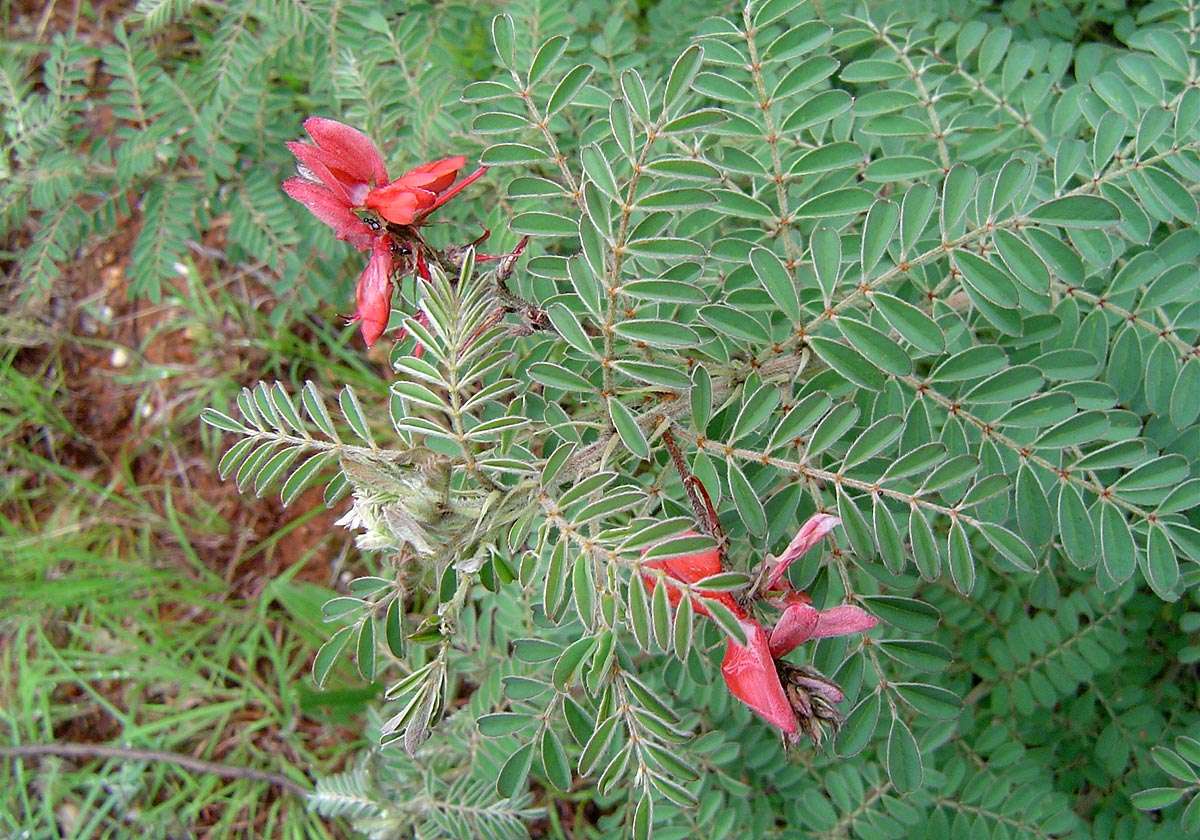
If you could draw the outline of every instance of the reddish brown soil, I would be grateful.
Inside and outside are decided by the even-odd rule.
[[[61,382],[59,405],[75,433],[55,451],[41,453],[101,485],[127,492],[130,476],[139,489],[171,486],[186,493],[172,493],[172,503],[195,509],[213,508],[230,527],[218,540],[202,535],[194,547],[209,566],[226,574],[234,588],[231,596],[254,596],[261,590],[261,582],[307,557],[301,578],[329,585],[334,544],[329,538],[337,512],[324,510],[285,535],[271,552],[260,552],[250,564],[240,563],[241,549],[252,546],[323,504],[319,491],[308,491],[286,512],[270,493],[262,500],[239,493],[234,483],[218,480],[212,453],[202,449],[197,421],[177,422],[172,414],[192,407],[177,400],[170,388],[173,381],[192,382],[233,370],[247,371],[245,385],[253,385],[256,360],[239,349],[235,359],[207,358],[198,362],[187,329],[171,329],[176,314],[168,307],[153,307],[128,299],[125,274],[129,250],[137,234],[137,223],[125,225],[114,239],[101,243],[67,269],[56,286],[71,297],[52,300],[48,309],[55,314],[49,333],[63,337],[56,344],[28,347],[17,356],[16,367],[26,374],[42,373]],[[144,384],[120,385],[134,352],[147,364],[166,365],[185,372],[155,389],[153,404],[144,402]],[[88,313],[103,309],[110,313],[107,322],[99,322]],[[150,504],[162,505],[162,494],[145,494]],[[202,272],[209,268],[202,258],[198,266]],[[166,437],[171,451],[162,449]]]
[[[6,6],[6,15],[0,21],[4,26],[5,40],[37,41],[47,44],[54,36],[71,34],[94,44],[112,42],[115,24],[124,17],[135,4],[129,0],[93,0],[85,5],[79,0],[18,0]]]

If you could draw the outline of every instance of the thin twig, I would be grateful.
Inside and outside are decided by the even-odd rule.
[[[247,779],[266,782],[282,789],[300,798],[306,798],[311,792],[300,784],[280,774],[254,769],[223,764],[172,752],[79,743],[53,743],[9,746],[0,746],[0,757],[20,759],[42,756],[56,756],[92,759],[97,758],[113,759],[125,761],[152,761],[172,764],[199,773],[206,773],[229,779]]]
[[[692,508],[698,528],[712,536],[712,528],[707,510],[692,484],[693,476],[681,452],[669,427],[663,430],[661,439],[666,446]]]

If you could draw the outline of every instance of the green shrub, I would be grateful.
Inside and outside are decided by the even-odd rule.
[[[286,150],[308,113],[337,117],[373,137],[396,172],[447,154],[472,154],[491,169],[423,232],[392,228],[396,264],[412,276],[418,249],[431,261],[429,283],[397,276],[386,397],[265,382],[206,419],[233,436],[219,471],[260,494],[279,482],[285,501],[320,479],[330,505],[345,497],[375,576],[358,578],[324,608],[334,630],[313,664],[317,684],[350,668],[391,685],[359,767],[319,783],[312,804],[374,836],[522,836],[531,821],[574,836],[1022,836],[1171,837],[1200,828],[1200,721],[1194,708],[1195,590],[1200,580],[1200,308],[1198,14],[1195,3],[1159,2],[1128,12],[1103,4],[1015,4],[879,8],[829,2],[574,4],[528,1],[499,14],[471,3],[412,7],[397,15],[364,6],[237,4],[214,20],[205,7],[163,3],[101,54],[119,124],[115,147],[81,138],[82,47],[57,42],[35,93],[14,60],[5,65],[9,166],[4,219],[40,218],[21,270],[31,292],[46,291],[67,252],[126,212],[133,189],[143,224],[133,261],[138,293],[153,297],[189,238],[228,213],[230,254],[267,263],[292,295],[280,318],[316,298],[344,303],[363,262],[281,192]],[[880,621],[868,634],[823,639],[787,656],[840,684],[844,722],[831,741],[785,747],[720,680],[722,651],[776,618],[783,596],[762,586],[765,573],[812,513],[839,516],[831,541],[792,562],[789,581],[821,607],[852,603]],[[720,579],[652,560],[717,552]],[[475,240],[481,225],[494,233],[478,250],[505,255],[530,236],[524,255],[495,263],[453,248]],[[157,33],[190,26],[200,58]]]

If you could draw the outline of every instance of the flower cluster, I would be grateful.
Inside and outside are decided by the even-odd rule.
[[[418,166],[390,181],[381,152],[368,137],[356,129],[330,119],[312,116],[303,124],[313,143],[293,142],[287,145],[297,160],[299,175],[283,182],[283,190],[331,228],[338,238],[371,255],[357,283],[355,321],[359,322],[362,335],[368,347],[374,344],[386,328],[390,314],[393,275],[412,272],[428,281],[430,252],[417,229],[433,212],[487,172],[482,166],[461,180],[457,177],[466,164],[465,156],[452,156]]]
[[[707,616],[704,600],[718,601],[736,616],[748,640],[744,646],[728,639],[721,671],[730,692],[769,723],[777,727],[789,742],[796,742],[804,733],[820,744],[826,726],[835,730],[842,718],[835,705],[845,699],[839,686],[813,669],[788,663],[782,658],[809,640],[866,632],[878,624],[876,618],[855,605],[841,605],[821,611],[813,607],[808,594],[793,589],[785,575],[790,565],[813,547],[841,522],[836,516],[818,514],[808,519],[769,571],[758,599],[783,610],[769,633],[747,608],[726,592],[700,591],[693,596],[693,608]],[[663,572],[667,579],[693,585],[723,571],[720,548],[715,547],[642,563],[642,569]],[[681,588],[668,583],[667,594],[673,607],[685,596]],[[644,584],[652,589],[659,576],[642,572]]]

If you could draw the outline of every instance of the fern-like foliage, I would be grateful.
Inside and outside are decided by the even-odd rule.
[[[362,762],[318,787],[313,806],[377,836],[520,836],[535,794],[552,828],[566,802],[595,837],[1176,836],[1199,825],[1200,720],[1187,686],[1195,664],[1200,550],[1200,236],[1200,101],[1196,2],[883,2],[564,2],[410,4],[236,0],[225,7],[147,0],[96,50],[63,38],[0,58],[3,141],[0,223],[21,249],[15,284],[29,299],[49,294],[81,247],[134,222],[133,294],[159,297],[198,238],[217,232],[231,262],[251,263],[280,293],[275,318],[318,307],[344,312],[361,263],[277,187],[294,167],[284,147],[310,112],[352,121],[379,143],[394,177],[422,161],[462,153],[489,165],[488,175],[416,231],[385,228],[401,271],[384,385],[326,397],[313,386],[262,382],[204,418],[231,440],[217,468],[246,492],[280,492],[285,504],[320,482],[371,565],[323,607],[331,633],[313,661],[318,686],[337,674],[388,683]],[[825,749],[785,750],[721,679],[722,650],[746,639],[739,612],[773,622],[756,584],[813,512],[841,519],[831,547],[796,559],[787,579],[821,607],[849,603],[881,620],[868,637],[816,641],[791,659],[839,684],[845,721]],[[723,571],[700,586],[670,584],[657,559],[719,549]],[[104,97],[114,124],[98,139],[87,98]]]
[[[377,632],[402,665],[378,736],[419,757],[466,671],[488,675],[473,696],[479,731],[499,753],[496,794],[518,796],[532,776],[551,792],[591,779],[600,835],[769,836],[779,821],[813,836],[1057,836],[1152,829],[1129,803],[1153,810],[1191,799],[1188,739],[1169,754],[1149,748],[1167,732],[1190,739],[1191,716],[1160,714],[1149,690],[1170,693],[1173,653],[1158,649],[1166,613],[1192,598],[1197,555],[1197,307],[1188,294],[1200,254],[1194,234],[1200,109],[1189,51],[1197,39],[1186,4],[1166,4],[1129,21],[1104,55],[947,11],[932,24],[904,10],[770,0],[702,11],[662,3],[646,14],[564,15],[560,3],[522,2],[489,25],[495,66],[454,101],[435,27],[463,15],[456,6],[396,22],[370,12],[345,15],[368,49],[333,40],[323,54],[331,90],[373,135],[431,153],[472,128],[506,202],[487,216],[534,243],[521,271],[438,273],[406,295],[424,316],[401,321],[411,339],[394,346],[389,429],[369,472],[342,458],[363,545],[405,568],[357,581],[325,609],[341,626],[316,658],[318,679],[350,650],[364,677],[376,673]],[[721,648],[746,632],[722,599],[678,599],[646,562],[721,546],[726,571],[703,587],[746,602],[756,574],[814,509],[838,514],[844,534],[830,557],[808,554],[790,576],[819,603],[855,602],[886,626],[864,642],[815,644],[806,662],[843,686],[846,719],[830,750],[791,761],[717,676]],[[434,603],[414,629],[399,605],[411,586]],[[455,812],[438,809],[429,830],[466,831]],[[427,450],[414,472],[379,468]],[[713,509],[697,536],[700,485]],[[475,801],[477,789],[442,777],[456,795]],[[667,46],[659,34],[686,31],[688,43]]]
[[[452,840],[483,838],[490,840],[520,840],[529,836],[525,823],[541,815],[538,809],[531,808],[528,794],[512,799],[497,798],[487,759],[482,761],[468,734],[474,722],[461,713],[443,727],[443,741],[420,748],[412,758],[392,752],[367,754],[352,770],[319,780],[308,805],[323,815],[344,818],[366,837],[379,839],[406,836]]]

